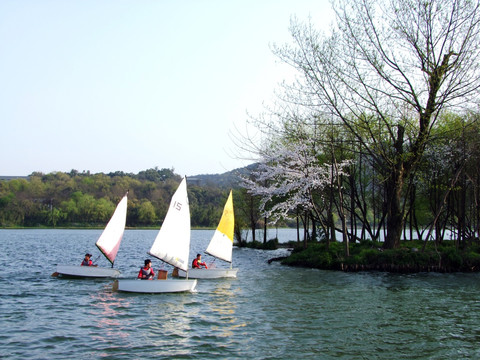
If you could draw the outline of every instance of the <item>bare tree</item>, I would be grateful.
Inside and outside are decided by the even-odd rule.
[[[296,68],[301,74],[296,83],[286,86],[283,94],[286,101],[323,114],[328,114],[357,140],[373,160],[377,171],[383,175],[387,201],[387,234],[384,245],[385,249],[399,247],[404,222],[407,185],[430,138],[430,133],[441,111],[447,108],[469,108],[478,100],[480,47],[480,12],[478,0],[389,0],[339,0],[334,3],[336,22],[327,36],[316,30],[311,22],[301,23],[292,19],[291,30],[294,44],[274,48],[275,53],[285,62]]]

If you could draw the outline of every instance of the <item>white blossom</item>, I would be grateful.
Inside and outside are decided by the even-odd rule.
[[[280,219],[289,217],[296,209],[311,210],[316,206],[313,199],[314,192],[321,199],[322,191],[333,182],[332,177],[344,174],[345,167],[350,164],[350,161],[344,161],[337,165],[336,169],[332,172],[332,164],[321,163],[322,153],[314,139],[309,138],[288,143],[280,142],[274,144],[264,153],[257,169],[251,174],[251,178],[243,178],[244,186],[251,194],[261,197],[260,209],[271,222],[275,223]]]

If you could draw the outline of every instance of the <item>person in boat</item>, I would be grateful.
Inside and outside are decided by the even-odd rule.
[[[144,263],[144,267],[140,268],[139,275],[138,273],[138,278],[144,280],[151,280],[153,279],[155,274],[152,267],[151,266],[151,261],[150,259],[146,259]]]
[[[91,259],[92,254],[87,253],[87,255],[86,253],[83,262],[82,260],[81,266],[96,266],[94,265],[93,264],[93,263]]]
[[[202,266],[206,268],[204,269],[208,269],[208,268],[205,262],[201,262],[201,254],[197,254],[196,258],[193,260],[192,264],[192,268],[201,268]]]

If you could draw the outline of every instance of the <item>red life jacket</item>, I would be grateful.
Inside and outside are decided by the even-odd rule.
[[[154,272],[152,268],[146,269],[145,267],[141,267],[139,273],[138,278],[139,278],[143,279],[144,277],[142,276],[146,276],[146,278],[152,277],[154,276]]]

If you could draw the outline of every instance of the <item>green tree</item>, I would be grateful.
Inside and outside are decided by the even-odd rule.
[[[96,211],[95,207],[96,203],[95,199],[92,195],[88,194],[81,194],[77,201],[78,215],[81,222],[87,223],[91,223],[95,221],[95,211]]]
[[[94,204],[94,210],[92,216],[92,217],[96,222],[101,223],[107,223],[113,214],[114,211],[116,206],[113,202],[105,198],[101,198],[101,199],[96,200]]]
[[[139,209],[138,210],[139,221],[141,224],[150,225],[155,223],[156,219],[155,209],[151,202],[148,200],[143,200],[140,205]]]
[[[478,1],[462,0],[446,1],[396,0],[391,1],[335,0],[336,25],[328,35],[320,34],[311,23],[304,24],[293,21],[291,28],[294,46],[275,47],[275,52],[284,62],[293,66],[302,75],[301,79],[285,89],[285,99],[290,103],[300,104],[304,112],[328,114],[332,123],[338,124],[357,141],[372,160],[377,172],[383,176],[387,222],[387,233],[384,245],[385,249],[399,247],[406,211],[404,200],[408,198],[408,186],[426,147],[431,139],[431,131],[443,109],[457,105],[468,106],[474,105],[480,81],[480,14]]]

